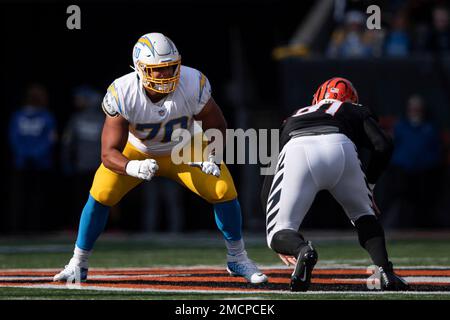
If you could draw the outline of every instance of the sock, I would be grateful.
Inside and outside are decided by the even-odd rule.
[[[244,243],[243,239],[242,239],[235,241],[229,240],[225,240],[225,243],[228,251],[228,255],[231,256],[237,256],[243,254],[243,253],[246,254]]]
[[[241,232],[242,226],[242,221],[241,210],[240,205],[237,199],[235,199],[230,201],[219,203],[214,204],[215,220],[219,230],[221,231],[226,241],[236,241],[241,240],[242,236]]]
[[[75,245],[74,254],[69,264],[74,264],[81,267],[86,268],[88,268],[88,261],[90,254],[91,256],[92,251],[88,251],[81,249],[76,246]]]
[[[368,252],[371,257],[371,258],[375,265],[383,267],[383,269],[388,270],[389,270],[389,265],[388,256],[385,244],[385,240],[384,237],[375,237],[366,241],[364,247]]]
[[[97,239],[101,233],[104,229],[106,225],[109,213],[109,207],[97,202],[90,194],[88,200],[82,212],[79,225],[78,235],[76,243],[76,247],[85,251],[91,251]]]
[[[357,228],[360,245],[365,249],[366,249],[375,265],[380,266],[384,268],[388,268],[389,266],[388,256],[385,241],[384,231],[382,227],[379,223],[375,216],[369,215],[365,215],[358,219],[355,223],[356,228]]]

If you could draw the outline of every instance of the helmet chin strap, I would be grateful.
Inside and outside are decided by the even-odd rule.
[[[141,73],[138,68],[130,65],[130,68],[134,70],[136,72],[139,79],[139,80],[141,87],[145,89],[146,90],[151,90],[151,88],[146,88],[148,87],[144,86],[143,82],[143,78],[140,73]]]

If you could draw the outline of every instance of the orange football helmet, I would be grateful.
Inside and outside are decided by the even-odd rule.
[[[338,77],[334,77],[324,82],[318,89],[314,95],[312,103],[314,105],[325,99],[333,99],[345,102],[349,101],[353,103],[358,103],[358,95],[356,90],[350,81],[344,78]]]

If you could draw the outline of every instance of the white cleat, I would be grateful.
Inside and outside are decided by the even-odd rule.
[[[64,269],[53,277],[53,281],[56,282],[85,282],[87,279],[88,270],[87,266],[85,267],[80,266],[75,264],[71,262],[67,265],[66,265]]]
[[[251,260],[245,255],[246,258],[235,261],[227,261],[227,270],[231,276],[241,276],[245,278],[249,282],[253,284],[260,284],[268,282],[268,277],[260,271],[253,261]]]

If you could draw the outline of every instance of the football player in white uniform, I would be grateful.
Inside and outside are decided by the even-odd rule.
[[[227,269],[230,274],[245,277],[249,282],[257,284],[266,282],[267,278],[247,256],[241,233],[241,211],[232,177],[224,163],[215,163],[213,154],[195,166],[191,163],[174,164],[171,159],[171,152],[178,139],[172,134],[176,128],[188,129],[194,135],[194,120],[201,121],[203,131],[212,128],[220,130],[225,138],[226,122],[220,109],[211,95],[211,88],[208,79],[198,70],[181,65],[181,57],[174,43],[161,33],[149,33],[140,37],[133,49],[134,71],[115,80],[109,87],[102,104],[106,117],[102,134],[102,163],[96,173],[88,200],[82,212],[74,254],[68,265],[54,277],[54,281],[67,281],[79,270],[81,280],[87,280],[88,260],[95,242],[105,227],[110,207],[118,203],[125,194],[142,182],[151,180],[153,176],[163,176],[174,180],[197,194],[213,205],[217,226],[223,234],[228,252],[227,257]],[[198,155],[203,151],[194,148],[192,152]]]

